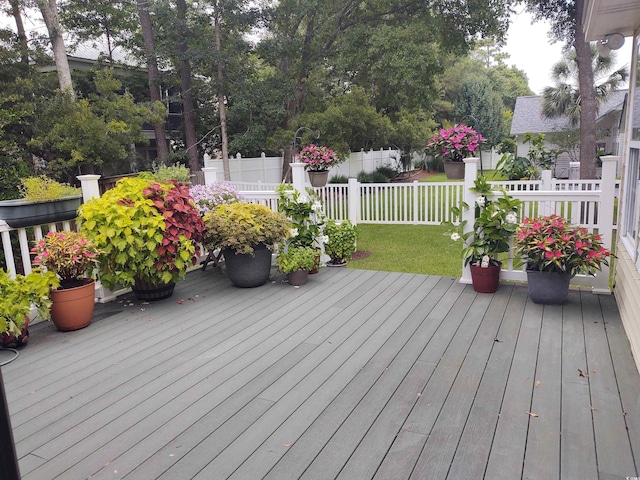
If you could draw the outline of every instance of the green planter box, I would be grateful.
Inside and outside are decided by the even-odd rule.
[[[82,202],[82,195],[53,200],[34,202],[28,202],[23,199],[10,200],[0,201],[0,220],[4,220],[11,228],[19,228],[65,221],[74,219],[77,215],[77,210],[80,206]]]

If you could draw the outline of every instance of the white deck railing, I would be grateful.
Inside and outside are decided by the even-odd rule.
[[[425,183],[421,182],[406,183],[364,184],[350,178],[348,184],[331,184],[315,190],[324,202],[325,212],[329,218],[340,220],[348,219],[355,223],[372,223],[438,225],[445,221],[452,221],[450,208],[463,201],[472,206],[476,196],[470,190],[478,174],[478,159],[466,159],[464,182]],[[502,186],[511,195],[522,200],[521,218],[555,214],[565,217],[574,224],[599,232],[607,248],[611,248],[612,235],[615,227],[613,214],[614,200],[618,190],[618,184],[615,178],[617,157],[603,157],[602,180],[556,180],[551,178],[550,172],[544,172],[541,180],[529,181],[503,181],[490,183]],[[0,219],[0,229],[6,266],[12,276],[17,271],[27,273],[31,272],[31,260],[29,251],[33,243],[49,231],[57,229],[56,224],[17,229],[12,228]],[[266,184],[258,182],[237,184],[240,192],[248,201],[266,205],[275,211],[278,206],[278,195],[275,190],[279,184]],[[608,291],[608,267],[595,278],[577,278],[575,282],[591,285],[598,291]],[[293,186],[302,191],[308,186],[303,164],[292,164]],[[513,268],[513,260],[505,262],[502,278],[516,280],[526,280],[525,272]],[[97,194],[97,176],[92,176],[91,181],[83,181],[83,195],[85,200]],[[216,181],[215,169],[205,168],[205,182],[210,183]],[[473,225],[473,208],[466,212],[469,227]],[[461,281],[470,283],[470,274],[465,267]],[[75,225],[71,222],[65,222],[62,227],[69,230]]]

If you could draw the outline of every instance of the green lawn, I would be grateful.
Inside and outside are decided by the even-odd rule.
[[[349,262],[348,268],[384,271],[427,274],[454,277],[460,277],[462,272],[460,250],[460,244],[454,244],[444,233],[448,228],[440,226],[408,225],[382,225],[360,224],[358,228],[358,251],[368,251],[372,254],[367,258],[361,260]]]
[[[451,180],[447,179],[445,173],[437,173],[437,174],[430,176],[420,180],[422,182],[448,182],[457,181],[461,182],[464,180]],[[495,181],[506,180],[508,179],[497,170],[484,170],[484,176],[490,181]]]

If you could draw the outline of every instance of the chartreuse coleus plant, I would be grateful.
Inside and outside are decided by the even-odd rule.
[[[43,175],[39,176],[28,177],[21,179],[20,191],[23,197],[26,201],[33,202],[53,200],[71,196],[77,196],[82,194],[81,189],[65,183],[60,183]]]
[[[205,245],[211,251],[217,248],[224,249],[231,248],[239,254],[254,254],[254,246],[263,243],[270,249],[277,243],[285,239],[290,233],[291,223],[282,213],[276,212],[263,205],[240,202],[218,205],[215,209],[204,216],[206,227]]]
[[[110,289],[116,285],[129,286],[134,284],[136,277],[155,284],[174,282],[184,277],[188,266],[195,263],[199,254],[197,244],[201,242],[205,226],[186,187],[176,182],[159,182],[144,178],[126,178],[119,181],[113,189],[107,191],[102,197],[91,199],[80,208],[80,231],[91,239],[100,252],[99,260],[102,282]]]
[[[50,293],[51,288],[59,287],[59,281],[55,273],[36,270],[27,276],[19,275],[12,279],[4,270],[0,269],[0,334],[7,332],[18,336],[25,324],[25,317],[30,314],[32,303],[37,309],[38,315],[45,319],[49,319],[51,306]]]

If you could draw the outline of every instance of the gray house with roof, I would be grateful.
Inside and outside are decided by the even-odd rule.
[[[527,156],[529,149],[528,143],[524,143],[524,135],[529,132],[535,134],[541,133],[546,134],[571,130],[575,129],[566,117],[548,118],[542,114],[543,96],[523,96],[517,98],[510,133],[516,137],[516,155],[521,156]],[[597,121],[597,142],[598,150],[607,154],[618,155],[621,136],[621,123],[627,91],[618,91],[613,93],[609,99],[600,106]],[[574,160],[568,152],[559,155],[553,175],[558,178],[568,178],[570,170],[570,162],[577,161],[577,151],[574,155]],[[556,145],[548,143],[548,148],[557,149]]]

